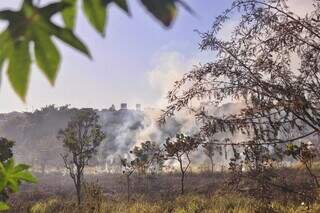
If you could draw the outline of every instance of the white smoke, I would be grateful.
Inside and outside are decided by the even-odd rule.
[[[182,78],[184,74],[191,70],[193,65],[198,61],[200,61],[195,58],[188,58],[184,56],[181,53],[173,51],[174,52],[167,52],[161,53],[156,56],[154,60],[154,65],[152,69],[148,73],[148,78],[149,82],[155,93],[159,98],[154,104],[155,107],[162,108],[167,105],[167,101],[166,97],[168,92],[173,88],[174,83]]]
[[[316,1],[312,0],[289,0],[287,3],[288,7],[296,14],[300,16],[304,16],[311,11],[315,10],[314,9],[313,3]]]

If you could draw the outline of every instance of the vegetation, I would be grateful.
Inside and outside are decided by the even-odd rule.
[[[147,175],[149,173],[155,174],[156,173],[162,172],[163,165],[165,160],[163,153],[163,152],[160,148],[155,142],[147,141],[143,143],[142,142],[141,147],[135,146],[133,150],[129,152],[134,155],[132,160],[131,160],[127,158],[120,158],[122,169],[123,174],[126,176],[127,188],[127,199],[129,203],[131,195],[130,186],[130,179],[136,170],[137,171],[141,174],[143,175]]]
[[[129,203],[131,195],[131,189],[130,191],[131,186],[130,183],[131,183],[130,179],[131,177],[134,173],[137,168],[137,161],[134,160],[130,161],[129,160],[125,158],[121,158],[121,164],[123,169],[122,173],[126,176],[127,194],[127,199]]]
[[[2,68],[5,61],[8,61],[7,73],[11,84],[18,96],[25,101],[29,80],[32,58],[30,48],[33,42],[34,46],[35,61],[40,69],[48,79],[51,84],[54,84],[60,64],[61,58],[59,51],[52,40],[53,36],[64,42],[80,52],[91,58],[91,55],[85,44],[75,35],[74,30],[76,20],[77,6],[78,0],[60,0],[54,1],[43,7],[39,6],[40,1],[28,0],[21,0],[21,7],[19,11],[5,10],[0,10],[0,19],[8,23],[7,29],[0,33],[0,44],[2,48],[0,55],[0,68]],[[90,23],[101,35],[105,34],[107,11],[108,6],[113,3],[130,15],[129,7],[126,0],[81,0],[84,14]],[[142,5],[158,20],[165,26],[169,27],[176,16],[177,10],[177,3],[191,12],[191,10],[183,1],[169,0],[162,1],[154,0],[141,0]],[[56,14],[62,15],[64,22],[64,26],[60,26],[51,21],[52,16]]]
[[[126,212],[131,213],[135,212],[148,213],[167,213],[171,212],[178,213],[204,212],[221,213],[252,213],[256,212],[267,213],[271,212],[286,213],[293,213],[310,212],[315,213],[319,211],[319,205],[312,206],[309,210],[306,206],[284,205],[274,202],[269,207],[257,200],[243,197],[237,195],[233,195],[212,197],[208,197],[188,195],[186,196],[177,197],[174,201],[160,202],[148,202],[144,200],[139,200],[134,202],[126,203],[119,201],[113,201],[103,200],[99,206],[91,212],[98,212],[105,213],[110,212],[119,213]],[[57,211],[62,212],[76,212],[79,210],[74,210],[72,203],[64,202],[63,200],[51,199],[50,200],[36,204],[31,209],[31,213],[53,213]],[[89,210],[90,204],[87,204],[87,206],[83,206],[83,211],[79,212],[85,212]]]
[[[68,152],[64,155],[62,157],[64,161],[65,167],[69,172],[71,178],[73,179],[77,194],[78,203],[80,206],[81,200],[81,190],[83,182],[83,174],[85,166],[88,165],[88,162],[97,151],[97,148],[105,137],[98,122],[98,117],[96,113],[91,109],[82,109],[77,112],[75,117],[71,119],[66,129],[59,131],[58,138],[62,141]]]
[[[28,170],[29,166],[24,164],[20,164],[16,165],[14,161],[11,157],[12,157],[12,148],[15,142],[10,141],[5,138],[0,138],[0,148],[1,146],[0,153],[0,211],[9,209],[9,206],[5,202],[9,197],[9,193],[13,192],[17,192],[20,184],[24,181],[25,182],[35,183],[37,181]]]
[[[14,142],[9,140],[5,138],[0,138],[0,162],[5,162],[9,159],[12,158],[13,154],[12,149],[14,145]]]
[[[35,61],[40,69],[48,79],[51,84],[54,84],[60,64],[61,57],[58,49],[52,40],[52,36],[57,38],[91,58],[91,55],[85,44],[74,34],[75,19],[77,10],[77,0],[62,0],[54,2],[42,7],[40,5],[40,1],[28,0],[21,0],[21,7],[18,11],[8,10],[0,10],[0,19],[8,23],[7,27],[4,31],[0,33],[0,44],[2,47],[0,54],[0,73],[1,75],[4,63],[8,62],[7,72],[9,80],[16,94],[24,101],[27,93],[31,66],[33,59],[30,52],[34,52]],[[114,3],[128,14],[130,14],[128,5],[126,0],[83,0],[83,11],[92,26],[103,35],[105,30],[107,10],[109,4]],[[181,1],[168,0],[164,1],[147,1],[141,0],[142,3],[149,12],[165,26],[169,27],[176,16],[177,6],[177,2],[191,12],[191,10],[186,4]],[[6,169],[2,169],[2,174],[0,177],[0,193],[7,187],[8,180],[5,173]],[[60,26],[51,21],[52,17],[57,14],[62,15],[65,26]],[[1,209],[6,209],[7,205],[1,202]],[[30,46],[34,46],[34,51],[30,51]],[[19,177],[15,181],[19,181]],[[10,179],[10,182],[15,182]]]
[[[286,154],[302,162],[313,180],[315,189],[319,187],[318,178],[311,170],[312,164],[316,157],[310,147],[306,146],[308,142],[319,135],[319,107],[318,96],[320,91],[318,62],[319,46],[319,4],[315,3],[312,11],[304,16],[296,15],[287,5],[285,0],[235,0],[230,8],[217,18],[209,32],[201,33],[202,41],[200,45],[200,50],[213,52],[217,56],[214,60],[202,65],[197,66],[178,81],[168,95],[168,99],[170,103],[161,118],[161,122],[165,122],[167,118],[184,109],[192,111],[201,124],[200,131],[196,136],[206,143],[219,134],[224,136],[216,140],[215,145],[228,148],[233,154],[230,164],[234,179],[232,182],[237,186],[242,180],[243,170],[248,170],[245,176],[256,182],[261,195],[266,195],[266,188],[272,185],[274,166],[277,161],[286,160]],[[220,105],[230,100],[242,103],[242,109],[225,116],[213,115],[211,109]],[[220,38],[219,34],[236,10],[239,14],[240,20],[235,25],[230,37]],[[201,107],[191,104],[195,101],[202,103]]]
[[[135,146],[132,152],[137,162],[138,171],[143,174],[161,172],[163,167],[164,161],[164,157],[163,152],[160,147],[156,142],[146,141],[139,146]]]
[[[217,152],[218,151],[221,156],[222,154],[222,148],[220,146],[216,146],[216,145],[210,142],[206,143],[205,143],[202,145],[204,153],[209,159],[210,160],[211,172],[214,173],[214,167],[215,163],[214,162],[214,158],[215,152]]]
[[[127,203],[122,202],[124,193],[119,190],[108,199],[102,184],[84,184],[84,171],[97,152],[97,148],[106,137],[100,125],[98,114],[92,109],[74,110],[74,114],[65,129],[59,132],[58,137],[63,143],[68,152],[62,157],[76,190],[77,202],[62,199],[66,195],[41,198],[27,207],[28,211],[37,212],[213,212],[319,212],[319,151],[317,146],[312,143],[320,133],[320,112],[319,107],[320,81],[319,77],[320,4],[315,2],[313,11],[304,17],[294,14],[287,5],[285,0],[234,0],[232,6],[217,18],[209,32],[199,34],[203,37],[199,48],[204,51],[212,51],[217,56],[213,61],[197,66],[180,80],[168,94],[169,104],[160,119],[162,123],[179,111],[188,109],[199,122],[200,131],[193,135],[187,136],[181,133],[164,141],[147,141],[135,147],[120,160],[126,183],[126,191]],[[10,21],[8,27],[0,36],[0,42],[5,50],[0,56],[0,62],[8,61],[8,72],[9,78],[19,96],[25,97],[31,61],[29,50],[30,41],[34,43],[34,52],[37,63],[53,84],[60,61],[58,50],[50,39],[53,35],[91,57],[84,44],[73,34],[74,20],[77,0],[67,0],[42,7],[29,0],[24,0],[20,11],[0,11],[0,18]],[[0,210],[7,209],[6,199],[9,192],[17,192],[21,182],[35,182],[35,178],[28,171],[29,166],[22,164],[16,165],[12,159],[12,150],[13,143],[5,139],[1,139],[0,166]],[[100,34],[105,35],[106,6],[113,2],[129,14],[129,10],[126,1],[90,1],[83,0],[83,10],[89,21]],[[169,0],[163,1],[141,1],[143,5],[167,27],[174,20],[177,2],[190,9],[180,1]],[[209,182],[205,173],[196,174],[190,171],[192,166],[192,155],[201,145],[211,164]],[[240,102],[242,109],[225,116],[213,114],[212,109],[220,106],[229,100]],[[239,14],[240,20],[235,26],[230,38],[220,40],[219,33],[236,10]],[[222,155],[222,148],[229,163],[229,171],[217,173],[213,170],[215,151]],[[137,185],[147,185],[146,180],[140,181],[140,175],[155,174],[155,184],[143,193],[137,191]],[[51,17],[57,13],[62,13],[65,23],[65,27],[60,27],[51,22]],[[162,171],[166,164],[174,167],[178,164],[178,174]],[[203,179],[207,191],[198,193],[196,189]],[[292,167],[295,159],[297,165],[302,165],[303,170]],[[188,182],[187,175],[194,176],[193,182]],[[184,195],[186,191],[186,182],[191,193]],[[161,193],[161,185],[166,186],[170,185]],[[180,185],[180,190],[175,190],[176,185]],[[288,161],[292,166],[284,166]],[[40,115],[35,122],[42,120]]]
[[[131,200],[126,203],[126,190],[123,186],[125,179],[122,179],[120,174],[112,174],[88,175],[86,179],[92,183],[84,187],[83,201],[78,208],[76,199],[70,191],[72,185],[70,180],[70,185],[65,183],[65,177],[58,175],[52,175],[39,180],[41,187],[29,193],[21,192],[9,200],[13,207],[12,212],[189,212],[266,212],[315,212],[319,211],[319,203],[315,201],[311,203],[307,202],[304,197],[296,193],[278,189],[273,190],[273,195],[268,202],[261,200],[254,195],[250,196],[244,189],[252,184],[243,185],[243,191],[239,193],[225,191],[225,180],[229,178],[232,174],[216,172],[213,176],[208,170],[208,173],[190,173],[185,183],[189,187],[183,196],[180,195],[180,175],[178,172],[174,174],[164,174],[157,177],[156,184],[147,191],[143,193],[138,192],[139,188],[145,184],[145,182],[141,183],[138,175],[133,175],[131,178],[132,183]],[[308,189],[309,180],[308,175],[302,168],[288,169],[281,168],[278,172],[279,176],[277,182],[284,178],[288,179],[287,186],[298,191]],[[59,189],[61,182],[65,184]],[[317,166],[317,174],[319,174],[319,170]],[[314,193],[314,197],[319,196]]]
[[[196,141],[196,139],[189,136],[185,136],[184,134],[177,134],[176,139],[177,140],[173,141],[169,138],[167,139],[165,144],[164,144],[166,155],[168,158],[172,158],[177,161],[178,161],[181,174],[181,194],[185,193],[184,192],[184,182],[186,174],[187,171],[191,163],[190,154],[190,153],[196,149],[199,145],[198,141]],[[186,165],[185,166],[184,161],[186,161]]]

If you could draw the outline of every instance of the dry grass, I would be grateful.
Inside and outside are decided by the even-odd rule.
[[[134,176],[132,183],[132,190],[134,193],[130,202],[126,202],[125,179],[120,175],[112,175],[102,174],[85,178],[90,182],[96,183],[88,186],[85,191],[84,200],[81,206],[77,206],[75,201],[73,185],[69,178],[57,175],[52,175],[40,177],[40,182],[35,186],[24,186],[21,192],[11,197],[10,201],[12,208],[9,212],[30,213],[107,213],[111,212],[120,213],[170,213],[196,213],[200,212],[221,213],[242,213],[246,212],[263,213],[275,212],[284,213],[302,212],[315,213],[320,212],[320,203],[317,199],[317,191],[305,191],[315,196],[308,205],[304,197],[295,193],[290,193],[276,189],[273,190],[273,199],[264,202],[249,194],[244,192],[238,193],[225,191],[225,181],[228,177],[228,173],[217,173],[212,176],[209,174],[189,174],[186,180],[187,195],[179,196],[179,174],[168,174],[150,178]],[[290,168],[284,169],[278,170],[280,182],[285,181],[287,186],[295,191],[302,191],[312,187],[310,186],[311,180],[303,170]],[[243,187],[251,185],[244,182]],[[306,204],[301,205],[302,201]]]
[[[316,213],[320,211],[320,204],[314,204],[308,208],[308,207],[301,205],[297,206],[292,204],[284,205],[274,202],[267,204],[258,201],[251,198],[247,198],[236,195],[206,197],[197,195],[187,195],[185,196],[181,196],[172,201],[168,201],[148,202],[144,200],[139,200],[129,203],[120,200],[114,201],[102,200],[100,204],[84,202],[84,204],[79,207],[76,206],[74,202],[69,201],[67,202],[54,198],[50,199],[46,201],[37,203],[30,208],[30,213],[54,213],[58,212],[65,213],[140,213],[185,213],[196,213],[198,212],[211,213],[270,213],[274,212],[281,213],[301,213],[305,212],[312,213]]]

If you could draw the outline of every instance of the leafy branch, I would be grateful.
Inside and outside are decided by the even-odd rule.
[[[25,102],[33,58],[30,52],[34,52],[35,61],[40,69],[48,79],[51,84],[54,85],[61,61],[61,57],[58,49],[51,38],[55,37],[91,58],[90,52],[84,43],[75,35],[74,30],[78,7],[78,3],[82,2],[82,10],[87,19],[97,32],[104,36],[106,27],[107,13],[108,6],[113,3],[129,15],[131,14],[126,0],[61,0],[41,7],[32,0],[23,0],[21,7],[18,11],[8,10],[4,10],[0,11],[0,20],[8,21],[8,26],[4,31],[0,33],[0,46],[2,47],[0,53],[0,69],[2,69],[4,62],[8,62],[7,74],[10,82],[17,95]],[[166,27],[170,27],[177,14],[177,4],[179,4],[191,13],[191,8],[183,2],[179,0],[140,0],[145,9]],[[59,26],[51,21],[52,17],[57,14],[62,15],[65,26]],[[34,51],[30,50],[30,44],[33,44]]]
[[[22,182],[35,183],[37,182],[36,178],[27,170],[30,168],[29,166],[24,164],[20,164],[16,165],[13,159],[9,159],[7,162],[3,163],[0,162],[0,192],[2,192],[6,190],[10,190],[12,192],[17,192],[19,189],[19,187]],[[10,208],[9,207],[5,202],[0,200],[0,211],[6,210]]]

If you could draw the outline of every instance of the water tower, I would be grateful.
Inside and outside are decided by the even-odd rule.
[[[122,110],[127,110],[128,109],[127,104],[128,103],[121,103],[120,108]]]

